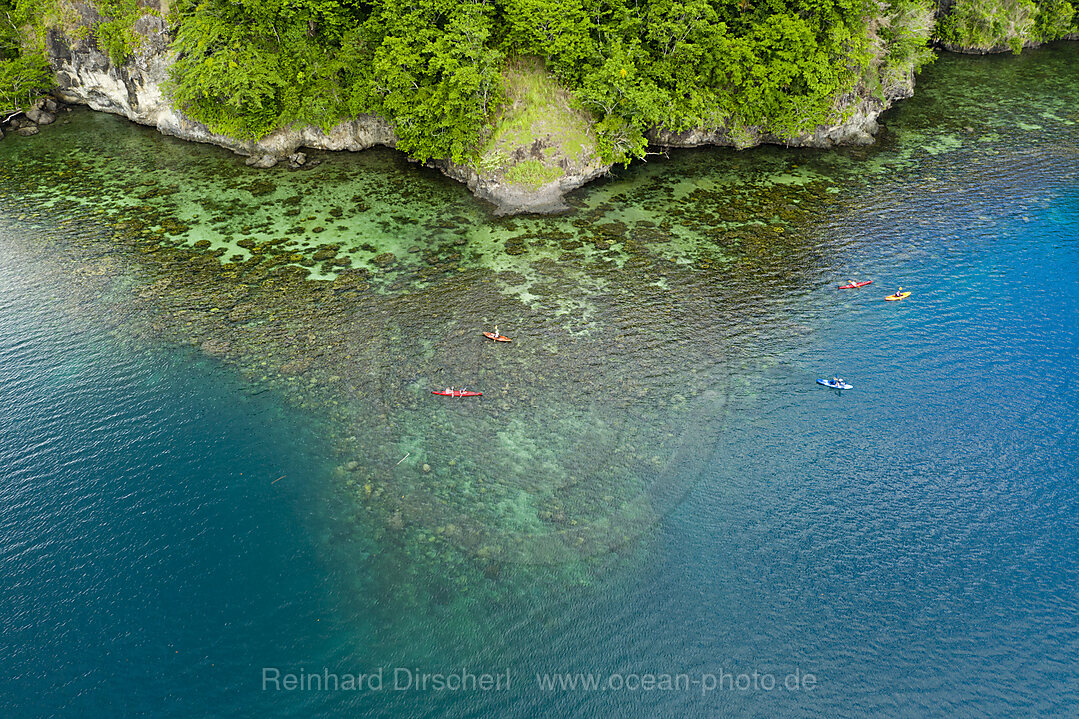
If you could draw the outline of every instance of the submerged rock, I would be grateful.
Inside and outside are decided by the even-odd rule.
[[[289,168],[294,170],[299,169],[310,169],[320,165],[320,160],[309,158],[304,152],[296,152],[291,154],[287,157]]]
[[[254,155],[250,157],[245,161],[245,165],[260,169],[268,169],[273,167],[277,164],[278,160],[275,156],[268,154],[264,154],[260,155]]]
[[[36,125],[26,125],[21,127],[16,130],[16,134],[25,137],[36,135],[40,132]]]

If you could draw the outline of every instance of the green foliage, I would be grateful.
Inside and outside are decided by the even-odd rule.
[[[1035,21],[1035,34],[1038,39],[1044,41],[1049,41],[1057,39],[1075,30],[1075,24],[1077,13],[1075,7],[1067,0],[1038,0],[1038,10]]]
[[[189,115],[205,123],[215,132],[242,138],[259,138],[279,127],[295,122],[330,127],[346,112],[346,94],[342,82],[350,73],[343,54],[332,51],[345,31],[345,13],[337,2],[312,2],[303,11],[282,3],[233,3],[222,0],[181,0],[173,9],[173,19],[179,24],[174,45],[179,54],[166,87],[177,104]]]
[[[877,33],[883,46],[882,59],[878,75],[883,94],[904,81],[906,75],[915,73],[935,58],[927,42],[933,31],[935,22],[935,3],[930,0],[891,0],[880,22]]]
[[[1035,39],[1035,18],[1038,8],[1032,0],[958,0],[947,15],[938,24],[937,33],[940,39],[953,45],[984,50],[993,50],[1007,47],[1018,55],[1026,42]]]
[[[43,55],[35,52],[16,57],[0,60],[0,115],[19,110],[26,110],[41,95],[53,86],[51,72]]]
[[[493,111],[501,99],[500,78],[503,54],[491,46],[494,6],[484,1],[430,0],[384,0],[378,13],[371,16],[362,31],[373,50],[366,70],[352,87],[349,106],[352,112],[376,112],[393,121],[400,149],[421,160],[446,157],[461,163],[471,158],[484,131],[490,126]]]
[[[44,52],[46,31],[55,27],[72,28],[78,20],[78,11],[66,0],[7,0],[6,5],[11,11],[0,11],[0,15],[17,28],[18,43],[23,50],[35,50]],[[72,31],[73,35],[84,36],[87,30]],[[5,0],[0,0],[0,5],[5,4]]]
[[[928,0],[787,0],[286,0],[178,0],[172,16],[177,54],[168,89],[180,108],[218,133],[253,139],[295,122],[328,128],[344,117],[371,111],[392,122],[402,150],[421,160],[437,158],[477,162],[493,133],[505,95],[501,76],[507,56],[536,55],[592,117],[600,151],[609,161],[626,162],[645,153],[648,129],[659,127],[678,132],[697,127],[721,129],[747,143],[762,133],[790,139],[834,118],[858,86],[889,88],[932,57],[926,45]],[[130,17],[130,0],[105,0],[116,11],[108,17]],[[124,34],[106,31],[118,53],[128,46]],[[887,16],[873,36],[869,21]],[[959,0],[963,2],[1030,2],[1026,0]]]
[[[18,57],[24,44],[21,27],[26,24],[26,19],[23,13],[14,0],[0,0],[0,60],[9,60]]]
[[[602,150],[608,158],[621,163],[642,155],[646,146],[645,131],[659,125],[676,132],[695,127],[726,128],[751,138],[750,128],[784,138],[795,137],[834,116],[837,98],[854,90],[871,56],[866,21],[877,9],[869,0],[775,0],[755,6],[748,0],[721,3],[713,0],[582,0],[562,4],[551,0],[507,0],[503,41],[509,51],[539,54],[596,116]]]
[[[502,55],[489,43],[494,7],[488,3],[427,0],[410,3],[387,0],[376,6],[330,0],[234,4],[225,0],[182,0],[173,12],[178,28],[174,47],[180,52],[167,87],[173,98],[189,115],[207,124],[213,131],[244,138],[258,138],[291,123],[318,125],[327,130],[347,115],[375,111],[393,122],[403,150],[420,159],[445,156],[461,162],[469,157],[497,105]]]
[[[138,4],[138,0],[96,0],[96,6],[102,18],[94,30],[100,49],[107,54],[114,65],[121,65],[138,46],[138,37],[133,29],[135,23],[146,10]]]
[[[938,23],[937,34],[941,40],[958,46],[984,50],[998,50],[1006,47],[1018,54],[1026,44],[1055,40],[1077,29],[1077,11],[1070,0],[958,0],[949,13]]]
[[[24,43],[21,34],[22,16],[12,0],[0,0],[0,115],[29,108],[33,101],[53,86],[52,75],[43,53],[33,48],[23,49]]]

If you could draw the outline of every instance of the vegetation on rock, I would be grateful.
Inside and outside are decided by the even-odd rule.
[[[1070,0],[957,0],[940,20],[933,0],[281,0],[176,0],[172,5],[136,0],[92,0],[98,17],[89,24],[70,21],[78,14],[66,0],[0,0],[0,105],[21,106],[48,85],[41,51],[44,28],[59,25],[74,39],[90,38],[118,66],[139,50],[138,20],[160,8],[167,14],[176,58],[166,90],[177,107],[215,132],[236,138],[258,139],[289,125],[316,125],[328,130],[343,120],[369,112],[391,121],[401,150],[420,160],[439,158],[521,176],[522,182],[551,181],[566,156],[586,147],[603,161],[625,163],[644,154],[650,129],[722,131],[735,145],[749,145],[762,135],[788,141],[843,119],[862,97],[895,98],[908,92],[912,75],[934,56],[928,43],[932,35],[952,46],[991,50],[1051,40],[1077,30],[1077,14]],[[530,157],[502,157],[510,136],[535,147]],[[551,127],[555,159],[534,127],[522,129],[527,122]],[[554,101],[547,116],[538,109],[540,96]],[[29,28],[36,42],[20,38],[20,28]]]
[[[938,25],[937,34],[940,40],[950,46],[983,51],[998,51],[1006,48],[1017,54],[1026,46],[1056,39],[1078,30],[1075,8],[1068,0],[957,0]]]
[[[27,109],[36,98],[52,87],[51,71],[41,49],[25,48],[22,38],[20,16],[11,0],[0,0],[0,120],[10,113]]]
[[[93,31],[100,50],[108,55],[114,65],[120,65],[138,48],[140,39],[134,28],[135,24],[140,17],[153,11],[138,2],[138,0],[95,0],[95,4],[102,20],[94,27]]]
[[[781,0],[755,4],[745,0],[649,0],[471,0],[463,3],[444,0],[310,0],[274,1],[179,0],[172,13],[178,54],[169,91],[186,113],[224,134],[255,138],[294,122],[312,123],[327,128],[346,117],[364,112],[382,115],[393,123],[402,150],[419,159],[448,158],[456,162],[476,162],[495,135],[505,92],[502,76],[507,57],[537,56],[575,100],[575,109],[589,113],[599,153],[608,161],[626,162],[645,153],[647,129],[728,128],[735,137],[747,127],[790,139],[836,117],[868,73],[879,86],[882,66],[892,75],[909,73],[927,60],[924,0],[895,0],[882,6],[874,0]],[[887,32],[872,36],[871,23],[883,13],[888,17]]]
[[[499,112],[507,95],[503,75],[506,56],[538,56],[568,91],[567,113],[587,112],[595,122],[585,133],[605,160],[626,162],[645,153],[647,129],[658,125],[677,131],[696,127],[725,127],[734,137],[750,126],[784,138],[798,135],[831,118],[867,74],[881,86],[884,68],[915,67],[927,58],[924,35],[902,24],[911,15],[900,10],[918,0],[893,0],[882,48],[874,48],[869,21],[881,11],[873,0],[790,0],[754,7],[746,0],[630,3],[625,0],[474,0],[463,3],[427,0],[405,4],[397,0],[312,0],[272,1],[180,0],[171,11],[177,56],[168,90],[181,109],[221,134],[256,139],[292,122],[330,127],[343,118],[365,112],[381,114],[393,122],[401,149],[422,160],[444,156],[456,162],[491,162],[510,112]],[[146,11],[134,0],[97,0],[101,20],[93,29],[99,48],[118,64],[137,47],[133,23]],[[550,176],[553,169],[540,158],[525,158],[530,164],[528,177]],[[904,42],[921,37],[920,51],[911,51]],[[888,56],[883,64],[874,49]]]

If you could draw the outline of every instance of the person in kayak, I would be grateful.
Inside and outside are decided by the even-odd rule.
[[[903,288],[901,287],[900,286],[895,295],[893,295],[898,297],[903,291]]]

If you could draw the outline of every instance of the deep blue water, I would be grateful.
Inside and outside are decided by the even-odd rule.
[[[236,677],[213,682],[216,672],[234,672],[236,657],[316,652],[325,640],[318,623],[325,613],[326,572],[314,550],[318,509],[317,431],[268,401],[249,396],[228,374],[184,355],[125,351],[96,326],[64,309],[62,282],[35,271],[9,248],[0,273],[0,507],[0,592],[2,611],[0,702],[4,716],[198,716],[231,712],[249,702],[235,698]]]
[[[984,717],[1073,716],[1079,711],[1079,391],[1074,380],[1079,346],[1079,186],[1074,148],[1045,153],[1011,152],[977,169],[945,162],[904,179],[872,181],[815,228],[814,242],[837,276],[823,285],[738,299],[813,320],[817,329],[796,344],[750,333],[737,338],[746,362],[705,472],[671,515],[584,587],[544,583],[497,604],[476,603],[466,617],[396,615],[378,585],[372,539],[355,535],[327,484],[326,448],[316,418],[282,406],[272,392],[254,393],[227,369],[179,350],[134,348],[110,335],[102,314],[70,300],[65,278],[27,257],[14,219],[0,225],[0,668],[0,715],[17,717],[214,716],[759,716]],[[268,666],[290,671],[387,672],[382,692],[262,691],[261,670]],[[391,691],[394,666],[436,671],[511,672],[511,689],[502,692]],[[600,677],[682,673],[694,683],[684,690],[542,691],[535,673],[590,672]],[[702,690],[702,678],[754,673],[775,678],[777,688]],[[812,382],[837,372],[856,387],[839,395]],[[834,289],[849,276],[872,276],[876,284],[855,292]],[[814,676],[814,688],[781,686],[795,672]],[[900,284],[914,291],[904,303],[881,301]]]

